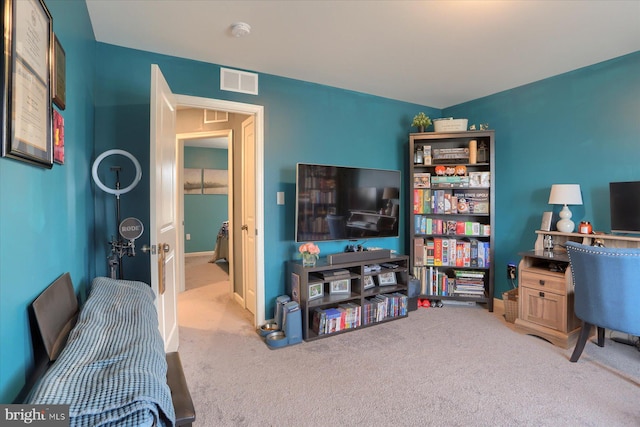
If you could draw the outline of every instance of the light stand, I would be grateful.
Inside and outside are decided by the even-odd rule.
[[[118,227],[118,238],[110,237],[111,253],[108,259],[108,264],[110,273],[110,277],[114,279],[118,278],[123,279],[123,268],[121,260],[123,256],[135,256],[135,240],[143,234],[144,228],[140,220],[130,217],[120,222],[120,195],[131,191],[140,181],[142,175],[139,162],[129,153],[122,150],[115,149],[104,152],[94,161],[92,169],[92,176],[94,181],[99,188],[108,193],[116,195],[116,223]],[[114,166],[109,169],[116,174],[115,190],[105,186],[99,178],[98,173],[98,168],[100,164],[106,157],[115,154],[122,155],[129,158],[135,166],[136,172],[133,182],[128,186],[123,189],[120,186],[120,176],[121,166]]]

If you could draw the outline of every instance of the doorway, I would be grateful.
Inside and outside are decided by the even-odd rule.
[[[205,110],[199,109],[179,109],[176,124],[178,147],[176,159],[178,171],[178,186],[184,189],[184,195],[177,200],[178,214],[185,232],[182,242],[185,256],[179,262],[184,266],[185,280],[180,283],[180,293],[188,289],[189,266],[199,265],[203,269],[202,262],[223,262],[228,277],[225,281],[228,293],[232,296],[234,292],[233,283],[237,282],[242,283],[241,270],[236,269],[234,251],[241,247],[235,244],[228,225],[234,214],[234,194],[233,137],[232,122],[223,123],[225,129],[188,131],[192,129],[201,129]],[[204,187],[207,171],[218,173],[226,170],[227,191],[206,191]],[[192,179],[200,180],[198,189],[187,189],[188,173],[200,175]],[[207,274],[203,274],[201,278],[206,280]]]
[[[245,104],[228,101],[182,95],[176,95],[177,104],[179,108],[194,108],[229,112],[253,117],[255,124],[254,138],[255,178],[254,186],[255,192],[255,267],[252,278],[255,282],[255,305],[252,310],[254,327],[265,322],[264,301],[264,243],[263,239],[264,213],[263,191],[264,185],[263,149],[264,133],[264,110],[262,106],[250,104]],[[177,258],[182,265],[179,265],[178,277],[180,282],[180,288],[184,290],[184,239],[178,239]],[[181,233],[184,237],[184,211],[179,211],[178,223],[182,225]],[[182,136],[177,134],[175,141],[179,141]],[[235,237],[230,237],[230,242],[238,239]],[[182,162],[178,162],[179,168],[182,168]],[[236,299],[238,298],[238,293],[234,292]]]

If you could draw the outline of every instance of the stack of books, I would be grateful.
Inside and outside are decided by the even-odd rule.
[[[484,284],[484,280],[485,272],[481,271],[454,270],[455,278],[455,287],[454,291],[454,296],[479,298],[484,297],[485,293]]]

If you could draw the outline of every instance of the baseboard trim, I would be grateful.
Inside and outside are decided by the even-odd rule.
[[[207,256],[213,256],[213,255],[215,251],[205,251],[203,252],[199,252],[185,253],[184,256],[187,257]]]

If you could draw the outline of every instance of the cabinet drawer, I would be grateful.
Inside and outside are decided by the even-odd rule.
[[[527,287],[542,290],[547,290],[565,294],[566,292],[566,284],[564,275],[560,274],[560,275],[538,269],[524,269],[521,273],[521,287]]]
[[[556,293],[527,287],[520,287],[520,315],[522,319],[549,328],[564,332],[567,330],[567,297]]]

